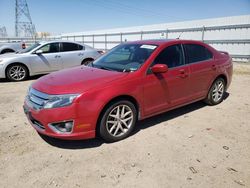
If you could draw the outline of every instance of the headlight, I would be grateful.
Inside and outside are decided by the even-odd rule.
[[[67,95],[52,95],[50,96],[48,101],[46,101],[43,108],[45,109],[61,107],[67,106],[71,105],[74,99],[80,95],[78,94],[69,94]]]

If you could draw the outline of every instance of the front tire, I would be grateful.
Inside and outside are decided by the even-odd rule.
[[[24,65],[18,64],[13,64],[15,65],[11,65],[7,67],[6,71],[6,75],[8,80],[18,82],[16,81],[21,81],[25,80],[28,76],[28,70]]]
[[[222,102],[222,101],[224,97],[226,87],[225,80],[223,78],[219,78],[215,80],[212,85],[210,89],[206,99],[205,100],[206,103],[210,105],[216,105]]]
[[[105,141],[110,142],[115,142],[123,139],[129,136],[133,129],[137,120],[137,111],[134,104],[131,102],[126,100],[122,100],[114,103],[112,103],[107,107],[102,116],[99,125],[99,133],[100,135]]]

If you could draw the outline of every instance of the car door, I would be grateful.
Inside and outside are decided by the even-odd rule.
[[[35,51],[31,56],[30,61],[31,67],[33,72],[38,73],[45,73],[54,71],[59,70],[62,68],[62,64],[61,57],[59,51],[59,43],[57,42],[53,43],[49,43],[44,45],[40,48]]]
[[[151,66],[151,67],[156,64],[166,64],[168,67],[168,71],[165,73],[159,73],[155,74],[150,71],[150,69],[145,77],[143,82],[144,92],[144,103],[145,115],[153,114],[184,103],[190,100],[189,82],[189,78],[190,72],[188,65],[185,65],[184,61],[184,55],[182,46],[179,44],[175,45],[169,46],[162,50],[159,54],[155,59]]]
[[[203,97],[207,95],[207,91],[210,83],[211,81],[214,77],[216,73],[216,68],[212,52],[211,52],[205,47],[201,45],[197,44],[192,44],[188,43],[190,44],[184,44],[187,62],[190,66],[190,73],[191,71],[190,78],[190,82],[192,83],[192,87],[190,89],[192,93],[194,99]]]
[[[79,45],[79,44],[68,42],[62,42],[61,45],[61,55],[63,64],[63,68],[67,68],[81,65],[83,59],[84,53],[84,46]]]

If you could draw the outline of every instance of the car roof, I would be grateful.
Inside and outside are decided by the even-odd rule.
[[[42,44],[46,44],[50,43],[59,42],[71,43],[75,43],[80,45],[84,45],[80,43],[75,41],[65,40],[52,40],[50,41],[40,41],[37,43]]]
[[[199,44],[205,44],[200,41],[192,40],[175,39],[152,39],[150,40],[142,40],[130,42],[127,43],[136,44],[143,44],[158,45],[158,46],[161,45],[169,43],[182,42],[187,42]]]

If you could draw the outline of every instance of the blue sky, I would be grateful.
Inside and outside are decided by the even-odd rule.
[[[73,32],[121,27],[162,23],[199,19],[250,14],[250,0],[27,0],[32,20],[36,27],[36,31],[45,31],[53,34],[57,34],[69,32]],[[10,37],[14,34],[15,10],[15,0],[0,0],[0,26],[5,26]]]

